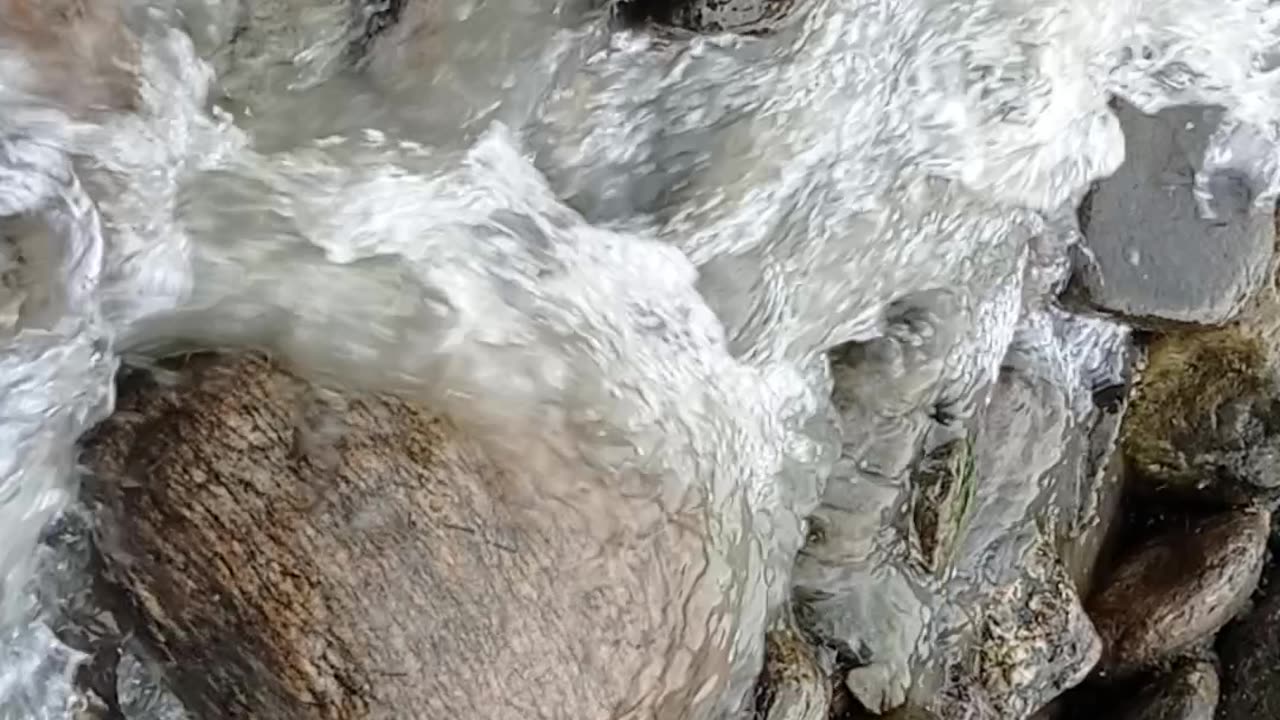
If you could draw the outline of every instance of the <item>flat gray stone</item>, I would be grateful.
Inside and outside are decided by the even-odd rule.
[[[1088,306],[1148,326],[1176,323],[1215,325],[1229,321],[1261,285],[1274,249],[1275,233],[1273,213],[1253,211],[1251,195],[1243,180],[1224,176],[1214,180],[1216,220],[1200,218],[1193,190],[1195,170],[1200,167],[1205,147],[1222,113],[1217,108],[1177,107],[1150,117],[1123,103],[1117,110],[1126,138],[1126,160],[1113,176],[1100,182],[1081,206],[1081,225],[1095,262],[1083,261],[1073,283],[1072,296]]]

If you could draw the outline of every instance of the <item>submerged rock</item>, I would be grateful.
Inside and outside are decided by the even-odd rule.
[[[1260,495],[1269,496],[1280,493],[1280,386],[1277,381],[1274,349],[1263,330],[1244,324],[1206,332],[1174,334],[1157,339],[1149,348],[1147,368],[1130,407],[1123,432],[1122,447],[1138,477],[1133,489],[1139,494],[1170,493],[1240,504]]]
[[[1238,622],[1226,628],[1220,636],[1217,645],[1222,667],[1222,696],[1218,711],[1218,720],[1259,720],[1280,717],[1280,591],[1280,571],[1273,567],[1268,573],[1268,580],[1253,610]]]
[[[1263,510],[1246,510],[1212,518],[1191,529],[1169,532],[1152,539],[1122,559],[1088,604],[1090,614],[1104,644],[1102,667],[1105,672],[1121,674],[1153,665],[1184,652],[1209,639],[1243,607],[1258,581],[1265,555],[1271,513]]]
[[[924,571],[940,576],[945,576],[964,530],[972,508],[977,485],[975,475],[975,455],[972,436],[965,436],[943,444],[926,455],[911,472],[911,485],[909,538],[913,553]]]
[[[1214,188],[1217,219],[1200,218],[1193,180],[1221,110],[1201,107],[1174,107],[1150,117],[1123,103],[1116,109],[1127,140],[1125,162],[1114,175],[1099,182],[1081,209],[1082,228],[1092,257],[1075,279],[1074,293],[1091,307],[1151,326],[1170,322],[1215,325],[1231,320],[1261,285],[1274,249],[1275,231],[1271,215],[1252,211],[1250,195],[1244,183],[1221,177]]]
[[[770,631],[766,637],[766,660],[760,683],[761,696],[757,703],[762,720],[826,720],[831,706],[831,687],[827,674],[808,640],[789,622]]]
[[[1145,688],[1137,701],[1114,720],[1212,720],[1219,697],[1219,679],[1213,664],[1206,661],[1198,661],[1184,664],[1168,675],[1158,679]]]
[[[979,642],[958,661],[949,664],[944,687],[930,707],[940,717],[961,717],[982,720],[1023,720],[1065,691],[1083,681],[1095,665],[1101,653],[1101,642],[1075,591],[1074,583],[1045,540],[1037,541],[1020,580],[999,588],[975,608]]]
[[[130,720],[189,720],[189,716],[177,697],[173,695],[154,662],[149,662],[133,648],[128,648],[122,653],[117,669],[117,697],[122,714]]]

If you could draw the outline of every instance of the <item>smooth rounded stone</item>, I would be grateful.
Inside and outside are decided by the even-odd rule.
[[[1120,559],[1119,563],[1088,604],[1089,612],[1105,646],[1100,668],[1107,674],[1124,674],[1178,656],[1210,638],[1242,609],[1258,582],[1266,552],[1270,513],[1264,510],[1249,509],[1215,517],[1187,530],[1178,530],[1156,537]]]
[[[1120,715],[1116,716],[1115,720],[1213,720],[1214,712],[1219,700],[1219,678],[1212,662],[1195,661],[1184,664],[1171,673],[1156,680],[1144,689],[1138,699]]]
[[[1095,309],[1118,315],[1136,323],[1154,327],[1171,323],[1221,324],[1234,317],[1262,284],[1273,252],[1275,229],[1271,213],[1254,211],[1248,187],[1233,178],[1215,178],[1215,220],[1200,217],[1192,185],[1207,143],[1222,113],[1217,108],[1175,107],[1148,117],[1128,104],[1118,103],[1117,111],[1126,138],[1126,160],[1114,175],[1098,183],[1081,208],[1081,224],[1092,259],[1083,263],[1073,283],[1072,295]]]
[[[1132,400],[1122,431],[1121,447],[1135,475],[1129,487],[1139,495],[1168,494],[1240,505],[1260,496],[1280,494],[1280,388],[1277,384],[1275,353],[1267,338],[1271,332],[1245,324],[1210,331],[1167,335],[1154,341],[1149,349],[1147,366]],[[1268,307],[1263,314],[1274,314],[1277,309]]]
[[[1218,720],[1262,720],[1280,717],[1280,591],[1280,569],[1274,566],[1269,572],[1263,590],[1252,611],[1238,622],[1227,627],[1219,636],[1217,648],[1221,663],[1221,697],[1217,716]]]

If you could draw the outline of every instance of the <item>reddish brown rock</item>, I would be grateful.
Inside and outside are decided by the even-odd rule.
[[[1264,510],[1252,509],[1217,516],[1189,529],[1173,531],[1150,540],[1122,558],[1087,606],[1105,646],[1101,666],[1106,673],[1119,674],[1150,666],[1176,656],[1207,640],[1242,609],[1258,582],[1265,556],[1271,514]]]
[[[74,116],[96,109],[128,110],[136,107],[138,100],[138,48],[135,38],[125,25],[118,0],[0,0],[0,48],[13,48],[32,65],[30,75],[6,77],[6,81],[50,102]]]

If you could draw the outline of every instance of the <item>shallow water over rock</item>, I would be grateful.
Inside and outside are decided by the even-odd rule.
[[[1127,382],[1128,330],[1118,323],[1070,314],[1057,305],[1080,237],[1074,210],[1090,185],[1121,166],[1125,138],[1107,100],[1117,94],[1147,113],[1196,102],[1225,108],[1193,179],[1204,214],[1222,177],[1246,178],[1263,213],[1279,182],[1271,66],[1277,8],[1257,0],[1176,3],[810,0],[748,32],[711,33],[707,13],[697,14],[700,33],[650,23],[590,2],[353,3],[314,0],[124,0],[122,24],[103,36],[136,52],[136,104],[126,111],[73,108],[35,47],[113,49],[73,42],[109,19],[65,17],[46,47],[33,44],[19,23],[0,27],[0,171],[5,233],[0,368],[0,505],[0,589],[14,657],[0,662],[0,718],[56,714],[70,701],[72,654],[34,619],[50,613],[30,601],[38,536],[76,493],[75,439],[110,413],[119,358],[194,346],[265,348],[307,377],[429,404],[500,454],[548,469],[535,495],[597,521],[602,547],[612,524],[662,527],[673,508],[689,509],[700,543],[670,567],[699,567],[722,600],[687,639],[728,653],[728,682],[706,717],[748,712],[766,637],[795,594],[800,622],[828,647],[820,656],[871,709],[918,708],[959,687],[976,712],[1021,719],[1090,671],[1097,643],[1059,553],[1097,525],[1111,418],[1095,396]],[[625,502],[574,506],[583,477],[635,490]],[[1008,619],[1028,605],[1044,612],[1030,632]],[[653,660],[666,673],[688,658],[676,652]],[[976,623],[964,610],[977,602],[998,608]],[[945,455],[927,482],[916,461]]]

